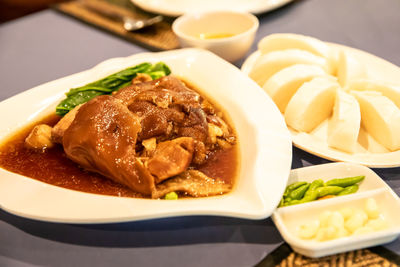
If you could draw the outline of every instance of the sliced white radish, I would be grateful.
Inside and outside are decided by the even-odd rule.
[[[320,40],[315,38],[303,35],[298,34],[282,33],[278,33],[269,35],[260,40],[258,44],[258,49],[264,54],[274,51],[289,49],[298,49],[307,51],[315,55],[325,57],[329,57],[330,52],[330,48],[327,44]]]
[[[356,147],[358,137],[360,128],[361,116],[360,111],[360,107],[355,97],[347,93],[342,90],[337,90],[333,114],[329,122],[328,129],[328,145],[334,148],[342,150],[346,152],[353,153]]]
[[[369,79],[357,79],[359,80],[354,80],[349,82],[348,87],[347,85],[346,90],[351,91],[351,90],[362,91],[377,91],[382,93],[382,95],[386,96],[396,104],[396,106],[400,108],[400,85],[389,84],[382,81],[378,81]]]
[[[363,78],[365,78],[366,74],[365,68],[352,54],[342,50],[342,51],[339,52],[339,57],[337,69],[337,74],[338,80],[341,86],[343,87],[345,86],[352,80]]]
[[[294,94],[303,83],[309,81],[315,77],[327,75],[325,71],[321,67],[314,65],[296,64],[283,69],[275,74],[264,84],[263,88],[273,100],[283,114],[289,101]]]
[[[361,112],[361,122],[366,131],[371,135],[381,144],[388,149],[392,151],[400,149],[400,109],[388,98],[379,92],[373,91],[349,91],[355,96],[359,103]]]
[[[317,77],[308,82],[304,83],[297,91],[291,99],[288,104],[285,111],[285,120],[288,126],[298,131],[306,132],[310,132],[324,120],[328,118],[332,112],[335,99],[336,90],[339,88],[339,84],[333,79],[326,77]]]
[[[262,55],[258,58],[249,74],[249,76],[261,86],[263,86],[268,79],[273,75],[279,71],[283,69],[292,65],[299,64],[307,64],[316,65],[322,67],[325,71],[330,72],[330,66],[326,58],[324,58],[303,50],[293,49],[288,50],[275,51]]]

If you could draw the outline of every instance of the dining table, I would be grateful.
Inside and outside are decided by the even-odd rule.
[[[256,220],[217,216],[181,216],[130,222],[91,224],[55,223],[20,217],[4,211],[0,205],[0,266],[162,266],[166,267],[189,266],[255,266],[285,243],[270,217]],[[86,70],[109,58],[122,57],[150,51],[145,47],[106,32],[52,9],[47,9],[0,25],[0,101],[4,100],[46,82]],[[263,37],[273,33],[296,33],[315,37],[324,41],[350,46],[368,52],[400,66],[400,0],[377,1],[373,0],[296,0],[277,9],[257,15],[260,24],[253,44],[247,56],[257,50],[257,43]],[[294,147],[291,169],[331,162]],[[400,196],[400,167],[372,169]],[[394,242],[382,245],[384,249],[400,256],[400,241],[398,237]],[[244,58],[233,64],[240,69]],[[272,266],[270,261],[261,266]],[[14,116],[11,114],[0,114],[0,116]]]

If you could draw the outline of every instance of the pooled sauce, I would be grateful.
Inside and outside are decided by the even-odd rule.
[[[20,131],[0,147],[0,167],[12,172],[16,173],[50,184],[66,188],[85,192],[109,195],[132,197],[141,197],[141,195],[136,193],[131,190],[100,175],[95,173],[85,171],[79,167],[76,163],[67,158],[62,146],[58,144],[54,147],[43,152],[35,151],[26,147],[24,140],[34,126],[30,126]],[[53,115],[41,121],[34,124],[45,123],[51,126],[55,125],[60,117]]]
[[[199,33],[199,38],[203,40],[212,39],[219,39],[231,37],[235,35],[236,34],[228,33],[201,33],[200,35]]]

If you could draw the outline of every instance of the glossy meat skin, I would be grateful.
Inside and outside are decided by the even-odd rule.
[[[78,163],[84,168],[91,171],[97,172],[119,183],[121,183],[143,194],[151,194],[154,187],[154,178],[145,167],[143,163],[136,157],[135,146],[137,135],[141,130],[139,118],[133,113],[120,101],[110,96],[100,96],[93,99],[81,107],[77,113],[74,120],[64,134],[63,139],[64,150],[69,158]]]

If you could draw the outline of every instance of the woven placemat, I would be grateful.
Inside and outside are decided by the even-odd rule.
[[[123,27],[122,23],[99,14],[85,7],[81,1],[71,1],[58,4],[53,6],[54,9],[68,15],[101,29],[116,35],[134,43],[145,47],[153,51],[169,50],[178,48],[179,46],[177,39],[171,28],[171,18],[167,18],[161,22],[141,30],[133,32],[127,32]],[[94,4],[103,9],[109,10],[122,15],[127,15],[136,18],[150,17],[145,12],[135,7],[126,0],[123,6],[114,4],[114,2],[123,2],[125,1],[114,1],[90,0],[91,4]]]
[[[264,258],[261,262],[256,265],[258,267],[318,267],[322,266],[331,267],[356,267],[377,266],[395,267],[400,266],[400,256],[389,250],[381,246],[364,249],[318,258],[310,258],[299,254],[293,251],[287,243],[284,243]]]

